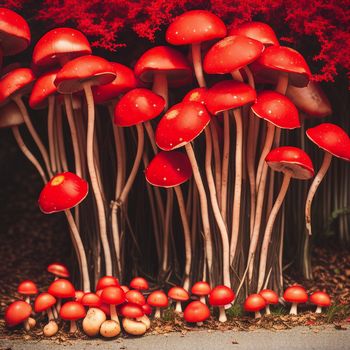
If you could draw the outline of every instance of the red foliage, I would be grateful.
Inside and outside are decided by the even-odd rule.
[[[231,26],[253,19],[264,21],[270,24],[285,43],[291,45],[305,53],[306,49],[310,52],[309,63],[312,58],[319,70],[315,76],[316,80],[333,81],[340,66],[349,72],[350,68],[350,57],[349,53],[350,41],[349,25],[350,19],[350,0],[209,0],[200,2],[193,0],[103,0],[91,0],[87,1],[79,0],[4,0],[0,5],[15,9],[36,9],[34,15],[36,20],[59,26],[68,25],[73,25],[89,36],[92,41],[93,46],[115,51],[119,46],[126,44],[118,42],[118,37],[126,28],[132,30],[140,37],[154,41],[157,33],[164,29],[175,16],[189,9],[200,8],[210,10],[215,13]]]

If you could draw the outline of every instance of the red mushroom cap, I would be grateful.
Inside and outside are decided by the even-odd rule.
[[[191,289],[191,293],[198,296],[205,296],[209,294],[210,294],[211,290],[210,286],[207,282],[203,281],[199,281],[194,284]]]
[[[4,318],[7,325],[7,326],[12,327],[17,325],[23,322],[29,318],[27,317],[30,317],[32,311],[32,307],[27,303],[23,301],[15,301],[9,305],[5,311],[5,314]]]
[[[151,315],[152,313],[152,308],[149,304],[145,303],[145,304],[141,306],[143,310],[145,315]]]
[[[209,295],[209,301],[210,305],[215,306],[224,306],[231,303],[234,300],[235,296],[234,292],[229,288],[228,287],[223,285],[219,285],[219,286],[214,287],[211,291]]]
[[[334,124],[328,123],[323,123],[307,130],[306,133],[309,139],[322,149],[328,152],[337,157],[341,158],[345,160],[350,161],[350,139],[347,133],[340,127]]]
[[[48,98],[57,92],[57,89],[54,83],[58,70],[56,70],[44,74],[37,79],[33,86],[29,99],[29,104],[31,108],[36,109],[41,109],[46,107],[48,103]]]
[[[296,147],[286,146],[282,146],[284,147],[279,147],[269,152],[265,159],[267,163],[274,171],[283,172],[283,173],[287,172],[291,173],[292,177],[297,179],[304,180],[311,179],[314,175],[314,170],[312,162],[309,156],[301,149]]]
[[[187,181],[192,175],[192,169],[191,164],[186,154],[179,152],[175,151],[171,151],[167,152],[161,151],[153,158],[146,169],[145,174],[147,181],[154,186],[169,188],[173,187],[178,186]]]
[[[246,66],[256,60],[261,55],[264,50],[264,45],[259,41],[243,36],[228,36],[212,46],[204,58],[203,67],[206,73],[213,74],[221,74],[230,73]]]
[[[72,28],[66,28],[56,28],[48,32],[41,37],[34,47],[32,60],[35,66],[41,66],[49,67],[53,66],[60,66],[69,61],[77,57],[91,54],[91,48],[89,43],[84,34],[77,30]]]
[[[85,294],[84,292],[80,290],[76,290],[75,292],[74,301],[80,302],[81,304],[82,299]]]
[[[47,267],[47,271],[52,274],[58,277],[68,278],[70,275],[68,269],[65,265],[56,262],[51,264]]]
[[[331,302],[330,296],[325,292],[319,291],[315,292],[310,296],[310,302],[318,306],[325,307],[326,307],[330,306]]]
[[[210,123],[210,117],[205,107],[201,103],[195,102],[189,102],[185,103],[183,102],[175,105],[167,111],[160,121],[156,130],[155,136],[157,145],[163,150],[168,151],[181,147],[195,139],[204,129]]]
[[[126,293],[130,290],[128,286],[124,285],[120,285],[120,288],[122,288],[124,292],[125,293]]]
[[[168,297],[176,301],[187,301],[189,298],[189,294],[185,289],[181,287],[176,286],[171,288],[170,289],[168,292]]]
[[[86,292],[80,301],[82,305],[89,307],[96,307],[96,308],[100,307],[102,303],[101,300],[100,296],[97,295],[97,294],[90,292],[87,293]]]
[[[107,316],[110,316],[110,305],[106,304],[107,303],[102,303],[99,307],[99,309],[103,311]]]
[[[46,310],[56,304],[56,298],[50,294],[46,292],[39,294],[36,298],[34,304],[34,311],[37,313],[42,312]]]
[[[24,122],[23,116],[18,106],[15,102],[11,101],[0,107],[0,128],[8,128],[13,126],[17,126],[23,124]]]
[[[174,45],[183,45],[199,43],[226,36],[227,30],[225,24],[219,17],[208,11],[202,10],[191,10],[193,11],[188,11],[175,18],[173,22],[168,26],[166,33],[166,41]]]
[[[147,301],[147,302],[150,306],[157,307],[167,307],[168,305],[168,298],[166,294],[162,291],[160,290],[158,290],[153,292],[148,296]]]
[[[190,303],[189,303],[185,309],[184,312],[184,319],[188,322],[192,323],[193,322],[200,322],[204,321],[210,317],[210,311],[207,305],[199,301],[194,301]]]
[[[109,286],[105,288],[104,287],[101,297],[102,302],[107,304],[114,305],[118,305],[124,302],[125,300],[125,294],[123,290],[119,287],[115,286]]]
[[[291,303],[303,303],[307,302],[308,298],[308,296],[305,290],[302,286],[296,285],[292,286],[291,286],[286,289],[283,296],[284,300]]]
[[[173,48],[165,46],[157,46],[146,51],[138,60],[134,69],[136,77],[137,77],[144,82],[152,82],[154,73],[165,73],[169,82],[182,80],[187,78],[192,75],[192,69],[188,62],[182,53]]]
[[[65,172],[54,176],[45,186],[40,194],[38,202],[40,208],[43,213],[48,214],[66,210],[74,207],[84,200],[88,193],[88,183],[75,174],[69,172]]]
[[[150,90],[142,88],[137,88],[128,92],[116,103],[114,111],[114,123],[119,126],[123,127],[136,125],[155,118],[161,114],[164,109],[165,105],[165,100],[160,96],[154,93]]]
[[[309,68],[305,60],[300,53],[295,50],[288,47],[280,46],[270,46],[265,49],[262,55],[258,58],[257,63],[262,66],[266,69],[268,74],[275,76],[278,71],[285,72],[289,74],[289,79],[291,84],[300,87],[306,86],[311,78],[311,73]]]
[[[130,303],[126,303],[120,307],[120,312],[122,316],[129,318],[138,318],[143,316],[144,314],[144,310],[143,312],[142,306],[136,304]]]
[[[65,279],[58,279],[51,283],[51,284],[48,289],[48,293],[58,298],[71,298],[75,297],[75,291],[74,287],[71,282]]]
[[[268,24],[261,22],[255,21],[251,21],[253,22],[248,22],[241,24],[237,27],[233,28],[229,31],[229,35],[236,35],[245,36],[259,41],[266,46],[274,45],[279,46],[278,40],[272,28]]]
[[[277,293],[272,290],[268,289],[264,289],[259,292],[259,296],[260,294],[264,299],[267,305],[268,304],[278,304],[278,300],[279,301]]]
[[[116,77],[111,83],[103,85],[93,87],[93,91],[94,99],[95,103],[100,104],[116,99],[119,95],[126,92],[139,86],[139,82],[136,78],[133,70],[126,66],[115,62],[110,62],[113,67]]]
[[[36,285],[33,281],[29,280],[25,280],[19,284],[18,289],[17,288],[18,293],[25,295],[34,295],[38,293],[38,290]]]
[[[244,303],[244,310],[250,312],[256,312],[266,307],[266,302],[264,298],[261,295],[257,294],[252,294],[247,297]]]
[[[69,301],[62,305],[62,306],[59,313],[61,318],[64,320],[74,321],[77,320],[84,318],[86,316],[86,312],[84,307],[81,303],[74,301]]]
[[[28,68],[18,68],[9,72],[5,75],[1,77],[0,82],[0,104],[7,102],[13,95],[23,95],[29,93],[35,80],[34,74],[32,70]]]
[[[119,287],[119,282],[117,278],[112,276],[104,276],[100,278],[97,283],[96,288],[97,291],[103,290],[105,288],[110,286],[114,286]],[[102,291],[101,292],[102,294]]]
[[[147,280],[142,277],[134,277],[131,281],[129,285],[130,287],[131,288],[139,290],[148,290],[149,288],[149,286]]]
[[[207,89],[203,87],[199,87],[201,88],[196,88],[189,91],[182,100],[182,102],[196,102],[200,103],[205,104],[205,100]]]
[[[254,89],[247,84],[240,82],[231,80],[227,81],[222,81],[213,85],[212,87],[208,89],[205,98],[205,104],[210,113],[214,115],[224,111],[240,107],[246,104],[254,102],[256,99],[256,93]]]
[[[264,119],[278,127],[288,129],[292,129],[300,127],[300,123],[298,110],[290,100],[285,96],[279,93],[272,91],[263,91],[258,93],[256,103],[251,107],[254,113],[260,118]]]
[[[142,306],[142,305],[146,304],[146,300],[145,298],[139,290],[130,290],[126,292],[125,297],[125,298],[128,302]]]
[[[14,11],[4,8],[0,8],[0,38],[1,48],[3,52],[4,56],[14,55],[25,50],[29,46],[31,38],[30,29],[25,19]]]

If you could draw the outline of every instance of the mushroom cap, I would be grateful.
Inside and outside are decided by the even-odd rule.
[[[125,300],[125,294],[123,290],[119,287],[115,286],[109,286],[105,288],[104,288],[102,292],[101,297],[102,302],[111,305],[118,305],[124,302]]]
[[[270,289],[264,289],[259,292],[259,296],[260,294],[264,299],[267,305],[268,304],[278,304],[279,301],[277,293]]]
[[[55,70],[44,74],[37,79],[33,85],[29,99],[29,104],[32,109],[41,109],[45,108],[48,104],[48,97],[56,93],[57,93],[57,89],[54,83],[58,70]]]
[[[199,301],[193,301],[187,305],[184,311],[184,319],[188,322],[190,323],[195,322],[202,322],[206,320],[210,317],[210,311],[207,305]]]
[[[155,135],[156,142],[159,148],[163,150],[168,151],[181,147],[194,140],[204,129],[210,123],[210,116],[205,107],[200,102],[182,102],[173,106],[167,111],[158,124]]]
[[[210,286],[207,282],[203,281],[199,281],[194,284],[191,289],[191,293],[198,296],[205,296],[209,294],[210,294],[211,290]]]
[[[143,309],[145,315],[147,315],[147,316],[152,314],[152,308],[149,304],[145,303],[146,304],[142,305],[142,309]]]
[[[235,35],[245,36],[259,41],[266,46],[274,45],[279,46],[278,40],[272,28],[268,24],[261,22],[256,21],[248,22],[242,24],[228,31],[230,36]]]
[[[139,277],[135,277],[131,280],[129,285],[130,287],[131,288],[139,290],[148,290],[149,288],[149,286],[147,281],[145,278],[141,277],[137,276]]]
[[[61,93],[74,93],[83,90],[83,83],[89,81],[91,86],[102,85],[110,83],[117,77],[112,64],[104,58],[92,55],[78,57],[66,63],[59,71],[54,82],[57,87],[57,90]]]
[[[330,123],[323,123],[307,130],[306,133],[309,139],[322,149],[330,153],[334,156],[341,158],[345,160],[350,161],[350,138],[346,132],[340,127],[334,124]]]
[[[255,104],[251,108],[256,115],[261,118],[273,124],[278,127],[286,129],[290,129],[299,128],[300,126],[299,114],[297,109],[291,101],[285,96],[281,94],[274,91],[263,91],[257,94],[257,98]]]
[[[288,73],[290,83],[295,86],[302,87],[307,85],[312,75],[308,66],[305,60],[301,54],[295,50],[291,48],[283,46],[268,46],[264,51],[260,57],[258,58],[257,63],[262,66],[267,70],[266,74],[274,76],[279,72],[284,72]]]
[[[256,93],[254,89],[247,84],[241,82],[230,80],[226,80],[217,83],[207,90],[205,97],[205,104],[207,108],[211,114],[215,115],[221,112],[240,107],[256,100]]]
[[[158,290],[153,292],[148,296],[147,300],[147,304],[154,307],[167,307],[168,305],[168,298],[166,294],[162,291],[160,290]]]
[[[51,283],[51,284],[48,289],[48,293],[49,293],[57,298],[71,298],[75,297],[75,289],[71,282],[65,279],[58,279]]]
[[[0,45],[2,49],[4,56],[14,55],[20,52],[25,50],[29,45],[31,40],[31,35],[29,26],[25,19],[17,13],[11,10],[4,8],[0,8]]]
[[[192,75],[192,68],[183,54],[175,49],[167,46],[156,46],[143,53],[136,63],[134,68],[135,74],[142,82],[153,82],[153,74],[160,73],[166,74],[168,82],[174,81],[178,82],[180,80],[186,79]]]
[[[45,292],[40,294],[36,297],[34,304],[34,311],[37,313],[42,312],[46,310],[56,304],[56,298],[52,295],[49,293]]]
[[[332,108],[330,103],[326,95],[322,89],[319,83],[314,81],[310,81],[307,86],[303,87],[296,87],[290,84],[287,89],[286,94],[299,110],[308,115],[308,116],[321,118],[326,117],[332,114]]]
[[[69,301],[62,305],[62,306],[59,313],[61,318],[64,320],[74,321],[85,317],[86,316],[86,312],[84,307],[81,303],[74,301]]]
[[[23,322],[29,318],[27,317],[30,317],[32,311],[32,307],[27,303],[23,301],[15,301],[9,305],[5,311],[5,313],[4,318],[7,326],[12,327],[17,325]]]
[[[148,182],[154,186],[162,187],[167,188],[171,188],[180,185],[189,180],[192,175],[192,167],[187,155],[184,153],[176,151],[171,151],[167,152],[161,151],[152,159],[145,171],[145,175]]]
[[[171,288],[170,289],[168,292],[168,297],[176,301],[187,301],[189,298],[189,294],[184,288],[177,286],[175,286]]]
[[[193,11],[188,11],[176,17],[166,30],[166,41],[174,45],[183,45],[200,43],[204,41],[225,37],[227,33],[226,27],[223,21],[216,15],[206,10],[191,10]]]
[[[23,116],[16,103],[12,101],[11,101],[0,107],[0,128],[7,128],[20,125],[24,123],[24,121]]]
[[[264,298],[261,295],[257,294],[250,294],[246,299],[244,303],[244,310],[250,312],[256,312],[266,307],[266,302]]]
[[[286,173],[286,172],[290,173],[292,177],[297,179],[304,180],[311,179],[314,175],[314,170],[312,162],[309,156],[302,149],[295,147],[287,146],[283,146],[272,150],[268,154],[265,159],[268,165],[275,171]]]
[[[88,41],[84,34],[75,29],[62,27],[53,29],[43,35],[36,44],[33,50],[32,60],[34,65],[40,67],[45,67],[60,66],[69,61],[77,57],[91,54],[92,50]]]
[[[205,104],[205,100],[207,89],[208,88],[200,87],[199,88],[195,88],[191,90],[186,94],[182,100],[182,102],[198,102],[204,104]]]
[[[47,271],[52,274],[58,277],[68,278],[70,275],[68,268],[63,264],[56,262],[51,264],[47,267]]]
[[[38,202],[40,208],[43,213],[48,214],[63,211],[74,207],[83,201],[86,197],[88,193],[88,183],[77,175],[69,172],[65,172],[56,175],[46,184],[40,194]]]
[[[114,111],[114,123],[119,126],[126,127],[136,125],[155,118],[161,114],[164,109],[165,105],[165,100],[160,96],[156,94],[150,90],[143,88],[137,88],[127,92],[120,100],[116,103]]]
[[[143,316],[144,314],[144,310],[143,312],[142,306],[136,304],[130,303],[126,303],[120,307],[120,312],[122,316],[129,318],[138,318]]]
[[[28,68],[17,68],[12,70],[0,78],[0,105],[6,102],[14,95],[23,95],[29,93],[35,80],[35,76],[32,70]]]
[[[249,38],[250,37],[235,35],[237,36],[229,36],[221,40],[212,46],[204,58],[203,67],[206,73],[211,74],[226,74],[242,68],[253,62],[261,55],[264,50],[264,45],[259,41]]]
[[[102,303],[99,307],[100,310],[104,312],[107,316],[110,316],[110,305],[106,304],[107,303]]]
[[[308,301],[308,296],[305,290],[302,286],[298,285],[293,285],[295,286],[291,286],[286,289],[283,295],[284,300],[291,303],[304,303]]]
[[[310,296],[310,302],[318,306],[325,307],[326,307],[330,306],[331,302],[330,296],[325,292],[319,291],[315,292]]]
[[[81,290],[76,290],[75,292],[74,301],[80,302],[81,303],[83,296],[84,298],[85,293]]]
[[[102,290],[107,287],[112,286],[120,287],[119,282],[117,278],[113,276],[104,276],[100,278],[97,283],[96,288],[97,291]]]
[[[94,307],[98,308],[101,306],[102,302],[100,296],[97,295],[97,294],[90,292],[86,293],[85,293],[81,299],[80,302],[82,305],[90,307]]]
[[[209,301],[210,305],[215,306],[223,306],[229,304],[234,300],[235,296],[234,292],[229,288],[228,287],[223,285],[219,285],[219,286],[214,287],[211,291],[209,295]]]
[[[120,288],[122,288],[125,294],[126,293],[131,289],[127,286],[125,285],[124,285],[120,285]]]
[[[128,290],[125,295],[125,299],[130,303],[136,304],[141,306],[145,304],[146,304],[146,300],[142,293],[138,290]]]
[[[139,86],[139,82],[136,78],[133,70],[126,66],[122,64],[115,62],[110,62],[113,67],[116,77],[111,83],[103,85],[93,87],[94,100],[96,104],[101,104],[115,99],[121,94],[126,92]]]
[[[25,295],[34,295],[38,293],[38,290],[36,285],[33,281],[29,280],[25,280],[19,284],[18,289],[17,288],[18,293]]]

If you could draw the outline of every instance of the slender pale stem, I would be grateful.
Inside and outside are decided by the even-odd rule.
[[[145,121],[144,124],[144,126],[146,130],[147,134],[151,144],[153,152],[156,155],[158,153],[158,149],[155,141],[155,137],[153,129],[151,124],[150,121]]]
[[[168,108],[168,84],[167,77],[166,73],[162,72],[159,72],[154,74],[154,79],[153,84],[152,91],[157,94],[164,98],[165,102],[165,110],[169,109]]]
[[[57,103],[56,108],[57,129],[58,148],[59,150],[59,157],[63,172],[67,172],[68,170],[68,165],[65,147],[64,141],[63,130],[62,110],[60,105],[61,104]]]
[[[306,227],[309,234],[310,235],[312,234],[311,223],[311,208],[313,199],[318,188],[329,168],[331,163],[332,157],[332,156],[329,152],[325,152],[325,153],[322,164],[309,189],[309,190],[306,201],[305,211],[305,215]]]
[[[194,69],[197,81],[199,86],[202,87],[206,87],[206,84],[203,72],[202,64],[201,49],[201,45],[200,43],[196,43],[191,45],[192,47],[192,57]]]
[[[119,326],[120,324],[120,323],[118,315],[116,309],[116,305],[110,304],[110,314],[111,320],[115,321]]]
[[[70,322],[70,328],[69,333],[74,333],[78,330],[77,329],[76,321],[72,320]]]
[[[298,303],[292,303],[292,304],[289,314],[293,315],[297,315],[297,309]]]
[[[270,315],[271,313],[270,308],[270,304],[267,304],[265,308],[265,313],[266,315]]]
[[[260,311],[256,311],[255,314],[255,319],[261,318],[261,314]]]
[[[155,314],[154,313],[154,318],[159,319],[161,318],[161,312],[159,307],[156,307]]]
[[[315,309],[315,313],[319,313],[318,314],[322,313],[322,306],[317,306],[316,311]]]
[[[163,255],[162,272],[164,273],[168,270],[169,264],[169,257],[168,259],[169,251],[169,243],[170,227],[172,212],[173,195],[173,191],[170,189],[168,189],[167,192],[166,208],[165,215],[164,235],[163,244]]]
[[[229,114],[228,110],[223,112],[224,120],[224,132],[223,155],[222,165],[221,188],[221,214],[226,224],[227,221],[227,200],[228,178],[229,161],[230,141],[230,131]]]
[[[215,118],[213,118],[210,124],[210,129],[212,136],[212,142],[214,154],[214,160],[215,180],[215,184],[217,199],[219,204],[219,208],[221,208],[221,159],[219,143],[218,138],[218,132],[217,128],[219,127]]]
[[[55,154],[54,133],[54,124],[55,104],[55,97],[54,95],[50,95],[48,99],[48,132],[49,150],[51,165],[51,169],[53,173],[57,173],[56,160]]]
[[[55,319],[52,311],[51,307],[47,309],[48,320],[49,322],[54,320]]]
[[[288,87],[289,77],[288,78],[288,73],[280,72],[277,84],[275,90],[275,91],[280,93],[281,94],[285,95]]]
[[[175,312],[178,313],[182,313],[182,308],[181,301],[176,301]]]

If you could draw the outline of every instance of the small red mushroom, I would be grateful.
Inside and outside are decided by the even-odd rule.
[[[110,286],[114,286],[119,287],[119,282],[117,278],[113,276],[104,276],[100,278],[97,283],[96,288],[97,291],[103,290],[105,288]],[[101,292],[102,294],[102,291]]]
[[[36,297],[34,304],[34,311],[37,313],[46,311],[48,316],[48,321],[52,321],[55,319],[53,314],[52,309],[56,303],[56,298],[52,295],[49,293],[45,292],[40,294]]]
[[[129,286],[131,287],[129,288],[135,289],[139,291],[144,291],[149,289],[149,287],[148,283],[146,279],[142,277],[134,277],[130,282]]]
[[[56,297],[57,299],[57,303],[56,307],[58,313],[59,312],[61,307],[61,299],[72,298],[76,297],[75,296],[75,291],[74,287],[71,282],[65,279],[58,279],[51,283],[51,284],[48,289],[48,293]]]
[[[124,330],[129,334],[134,335],[143,335],[146,331],[148,327],[142,320],[144,316],[144,312],[141,306],[131,303],[127,303],[120,308],[120,312],[124,318],[122,322]]]
[[[259,292],[259,296],[260,295],[265,299],[266,305],[265,312],[266,310],[266,315],[270,315],[271,314],[270,309],[270,304],[278,304],[278,295],[272,290],[268,289],[264,289]]]
[[[147,303],[151,306],[155,307],[156,309],[154,316],[155,318],[159,318],[161,317],[161,313],[160,309],[168,306],[168,298],[166,294],[162,291],[160,290],[158,290],[153,292],[148,296],[147,301]]]
[[[136,304],[141,306],[145,304],[146,304],[146,300],[142,293],[138,290],[130,290],[125,293],[125,298],[128,302]]]
[[[198,326],[202,325],[204,321],[210,317],[210,311],[207,305],[199,301],[193,301],[187,305],[184,311],[184,318],[187,322],[192,323],[196,322]]]
[[[101,294],[101,301],[106,304],[110,305],[110,310],[111,320],[115,321],[118,325],[120,324],[116,309],[116,305],[119,305],[125,302],[125,294],[123,290],[119,287],[115,286],[109,286],[105,288],[104,288]]]
[[[325,292],[321,291],[316,291],[318,292],[314,292],[310,297],[310,302],[316,305],[317,307],[315,311],[315,313],[322,313],[322,307],[329,307],[331,304],[331,300],[329,295]]]
[[[228,287],[223,285],[219,285],[212,289],[209,295],[209,304],[213,306],[218,306],[219,308],[219,322],[226,322],[227,320],[226,314],[225,311],[225,306],[229,304],[231,304],[235,297],[235,295],[233,291],[229,288]]]
[[[255,318],[261,318],[261,315],[260,310],[261,310],[266,307],[266,302],[264,298],[261,295],[257,294],[253,294],[248,296],[244,303],[244,307],[245,311],[252,312],[256,313],[255,314]]]
[[[298,285],[294,285],[287,288],[284,293],[283,297],[285,301],[292,303],[292,306],[290,310],[290,314],[293,315],[297,315],[297,307],[299,303],[306,303],[308,300],[308,296],[305,290],[302,286]]]
[[[19,324],[24,323],[24,329],[29,332],[30,328],[28,320],[30,317],[32,310],[31,306],[27,303],[23,301],[15,301],[6,308],[4,317],[5,319],[6,325],[10,327],[13,327]]]
[[[29,305],[30,303],[30,296],[38,294],[38,290],[36,285],[33,281],[29,280],[25,280],[19,284],[17,291],[21,294],[25,296],[25,300]]]
[[[80,290],[76,290],[75,293],[74,301],[81,302],[82,299],[85,293],[84,292]]]
[[[175,312],[180,313],[182,313],[182,309],[181,302],[189,300],[189,295],[187,291],[184,288],[176,286],[171,288],[170,289],[168,292],[168,297],[176,302]]]
[[[203,281],[199,281],[194,284],[191,289],[191,293],[195,295],[199,296],[200,300],[203,304],[206,304],[206,299],[205,297],[210,294],[211,290],[210,286],[207,282]]]
[[[55,276],[55,280],[59,278],[69,278],[70,276],[69,270],[68,269],[64,264],[55,262],[57,263],[55,263],[50,264],[47,268],[47,271]]]
[[[100,296],[97,295],[97,294],[90,292],[84,294],[80,302],[81,302],[82,305],[91,308],[99,308],[101,305],[102,304]]]
[[[86,312],[84,307],[81,303],[73,301],[69,301],[64,304],[63,305],[59,313],[61,318],[64,320],[70,321],[70,328],[69,333],[74,333],[78,330],[77,329],[76,321],[85,317],[86,316]]]

